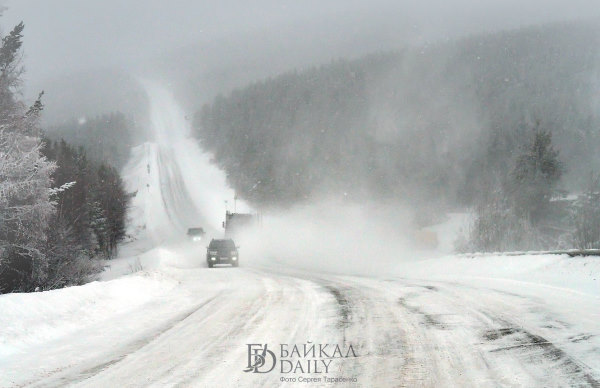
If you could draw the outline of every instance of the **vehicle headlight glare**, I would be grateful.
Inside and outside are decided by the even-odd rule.
[[[236,261],[237,259],[237,257],[233,256],[232,259],[232,261]]]
[[[213,261],[216,261],[216,258],[215,257],[211,257],[212,262]]]

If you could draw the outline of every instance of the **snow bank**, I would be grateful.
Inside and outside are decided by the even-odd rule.
[[[95,282],[80,286],[37,293],[9,294],[0,295],[0,360],[13,354],[23,352],[28,348],[57,338],[66,336],[84,327],[105,321],[110,322],[116,316],[127,312],[152,300],[174,288],[178,282],[162,273],[141,272],[137,274],[106,282]]]
[[[495,255],[474,257],[452,256],[399,264],[395,271],[399,276],[412,278],[462,281],[471,280],[510,280],[516,288],[525,283],[543,285],[596,296],[600,296],[600,257],[570,257],[566,255],[543,255],[499,256]]]
[[[489,254],[481,253],[472,257],[452,254],[454,242],[469,224],[471,217],[468,213],[450,213],[445,222],[426,228],[438,236],[440,244],[436,252],[430,252],[429,258],[425,259],[421,256],[414,255],[412,260],[398,260],[394,269],[388,273],[408,278],[477,283],[481,285],[492,282],[497,286],[506,289],[517,289],[535,285],[594,296],[600,296],[600,258],[591,256],[587,257],[570,257],[566,255],[544,254],[530,254],[512,255],[500,253]]]

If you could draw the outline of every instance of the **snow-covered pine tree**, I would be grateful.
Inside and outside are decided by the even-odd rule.
[[[51,196],[51,175],[56,167],[41,154],[42,145],[38,121],[42,109],[41,96],[29,110],[18,97],[22,71],[19,64],[24,24],[20,23],[6,36],[2,38],[0,50],[0,292],[33,290],[40,283],[47,272],[47,264],[43,251],[48,223],[55,209]]]
[[[564,166],[559,157],[559,153],[552,144],[552,132],[541,129],[539,121],[533,131],[533,138],[516,161],[509,184],[508,191],[512,198],[514,210],[519,214],[525,216],[530,223],[535,226],[544,218],[551,200],[556,193],[556,186],[564,171]]]

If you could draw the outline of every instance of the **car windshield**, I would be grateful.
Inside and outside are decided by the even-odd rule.
[[[231,240],[212,240],[209,246],[209,249],[218,250],[235,250],[235,243]]]

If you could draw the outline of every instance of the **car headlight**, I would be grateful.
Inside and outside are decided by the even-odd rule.
[[[199,236],[194,236],[192,240],[195,241],[200,241],[203,239]]]
[[[216,261],[216,257],[211,257],[211,261]]]
[[[230,259],[233,261],[236,261],[237,259],[238,258],[234,256]]]

